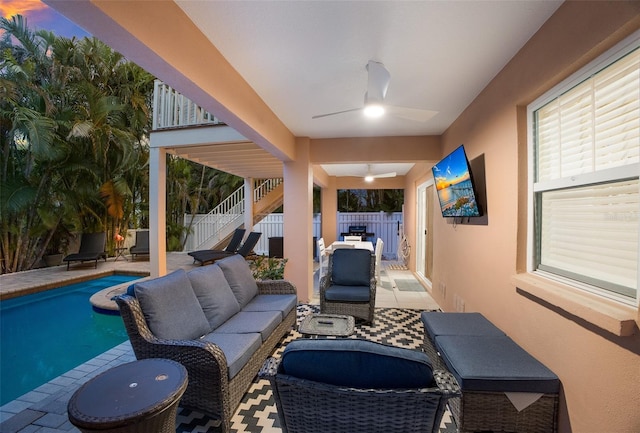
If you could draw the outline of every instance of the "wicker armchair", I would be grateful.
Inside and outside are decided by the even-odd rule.
[[[353,316],[373,325],[376,293],[375,264],[375,258],[370,251],[365,249],[348,248],[335,250],[329,258],[328,270],[326,275],[321,278],[319,290],[320,296],[320,309],[322,314],[336,314]]]
[[[410,432],[437,433],[449,398],[459,396],[459,387],[454,377],[448,372],[440,370],[433,371],[427,357],[424,353],[407,349],[388,346],[378,350],[379,343],[361,340],[340,339],[336,340],[298,340],[290,343],[280,359],[268,358],[258,375],[270,381],[283,433],[406,433]],[[298,343],[304,344],[306,353],[291,361],[286,360],[289,350]],[[311,346],[319,345],[316,359]],[[401,384],[396,387],[390,385],[389,381]],[[325,375],[326,381],[314,380]],[[415,382],[415,386],[409,386],[406,381]],[[335,380],[339,382],[344,380],[348,383],[330,383]],[[422,364],[417,367],[409,364]],[[349,383],[352,378],[356,383]]]
[[[125,294],[113,298],[117,303],[135,354],[137,359],[164,358],[176,361],[185,366],[188,372],[189,383],[179,406],[201,412],[220,420],[222,432],[229,432],[232,416],[266,358],[271,354],[278,343],[292,328],[296,319],[296,308],[292,310],[276,328],[268,338],[233,378],[228,378],[227,360],[221,348],[210,342],[199,340],[166,340],[157,338],[149,329],[139,302],[135,297]],[[259,295],[274,294],[295,294],[297,289],[287,280],[274,280],[272,281],[257,281]]]

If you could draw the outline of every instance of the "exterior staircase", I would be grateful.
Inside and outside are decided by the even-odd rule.
[[[235,191],[206,215],[193,223],[191,227],[193,233],[199,234],[192,244],[197,245],[193,250],[212,249],[223,249],[229,241],[235,229],[239,228],[244,225],[245,202],[244,185]],[[282,178],[254,181],[253,196],[253,224],[257,223],[283,204],[284,192]]]

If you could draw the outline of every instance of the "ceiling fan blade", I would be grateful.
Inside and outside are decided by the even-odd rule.
[[[437,111],[428,110],[420,109],[416,109],[407,107],[403,107],[388,105],[385,104],[385,108],[388,113],[394,116],[420,122],[425,122],[429,120],[439,113]]]
[[[396,172],[389,172],[387,173],[378,174],[371,176],[374,178],[387,178],[396,177]]]
[[[367,102],[374,102],[383,103],[390,81],[390,74],[382,63],[371,60],[367,63],[368,78],[367,91],[366,96]]]
[[[359,111],[363,109],[361,108],[353,108],[355,109],[350,109],[341,111],[312,116],[312,119],[316,119],[331,116],[346,113],[350,112]]]

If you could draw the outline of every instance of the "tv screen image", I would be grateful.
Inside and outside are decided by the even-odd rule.
[[[477,204],[472,177],[469,165],[463,145],[460,146],[439,162],[432,167],[434,179],[443,217],[476,217],[481,216],[479,208]]]

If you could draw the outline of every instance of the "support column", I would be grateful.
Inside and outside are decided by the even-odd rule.
[[[167,154],[165,148],[157,148],[151,147],[149,161],[149,241],[150,253],[150,277],[157,277],[167,274],[166,253],[166,161]]]
[[[313,294],[313,197],[313,173],[310,161],[310,138],[296,138],[296,161],[284,162],[283,170],[284,174],[284,257],[290,259],[285,269],[285,278],[293,282],[297,289],[298,299],[302,302],[308,302]]]
[[[244,227],[247,234],[253,230],[253,215],[254,213],[253,208],[254,202],[253,195],[254,185],[254,178],[244,178]]]
[[[321,189],[321,218],[322,236],[324,239],[327,246],[337,240],[338,240],[337,225],[337,208],[338,194],[336,186],[336,180],[333,176],[329,181],[329,185]]]

